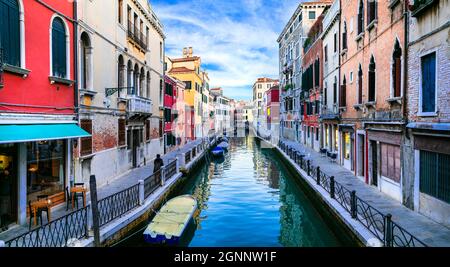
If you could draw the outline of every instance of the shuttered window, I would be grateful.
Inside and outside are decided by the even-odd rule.
[[[20,53],[20,29],[19,10],[19,6],[17,0],[0,0],[0,46],[3,50],[3,60],[5,64],[7,64],[20,67],[21,56]]]
[[[346,107],[346,78],[344,74],[343,83],[341,86],[340,99],[340,107]]]
[[[83,137],[85,138],[81,138],[81,147],[80,152],[81,156],[84,156],[92,154],[92,137]],[[81,120],[81,128],[87,132],[92,135],[92,121],[90,120]]]
[[[422,93],[421,91],[422,99],[422,112],[436,112],[436,53],[432,53],[421,58],[422,76]]]
[[[400,147],[398,146],[382,143],[381,144],[381,175],[394,181],[400,184],[401,174],[401,170],[400,151]]]
[[[376,98],[375,97],[376,75],[375,70],[376,72],[376,67],[375,62],[373,56],[369,65],[369,76],[368,74],[369,84],[368,101],[371,102],[375,102]]]
[[[61,18],[54,18],[52,25],[52,64],[53,76],[63,78],[67,78],[67,66],[66,61],[67,63],[66,52],[66,35],[64,23]]]
[[[118,122],[118,140],[119,146],[125,146],[126,142],[126,120],[124,119],[119,119]]]
[[[425,151],[420,151],[420,191],[425,194],[429,195],[446,202],[450,204],[450,155],[431,152]]]

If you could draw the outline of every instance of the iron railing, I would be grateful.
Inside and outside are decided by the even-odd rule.
[[[145,198],[148,198],[157,188],[161,186],[161,176],[162,172],[163,171],[159,170],[144,180],[144,194]]]
[[[140,47],[144,50],[148,50],[147,49],[148,46],[146,37],[139,29],[130,19],[128,22],[128,29],[127,33],[128,37],[132,40]]]
[[[425,243],[407,231],[396,223],[392,221],[392,215],[388,214],[384,214],[356,195],[356,191],[351,191],[339,183],[335,181],[334,177],[326,174],[318,167],[312,166],[311,161],[303,159],[306,156],[279,140],[278,147],[287,155],[303,170],[311,177],[315,180],[318,185],[325,189],[330,195],[330,197],[337,201],[353,218],[358,221],[381,241],[387,247],[428,247]]]
[[[98,203],[100,226],[103,226],[115,219],[120,217],[131,210],[135,208],[139,205],[139,183],[129,188],[117,193],[98,201]]]
[[[165,169],[165,179],[168,180],[169,180],[176,175],[177,171],[177,164],[176,160],[170,163],[169,163]]]
[[[75,239],[88,238],[88,206],[68,214],[45,225],[39,227],[33,230],[4,243],[6,247],[66,247],[71,240]]]

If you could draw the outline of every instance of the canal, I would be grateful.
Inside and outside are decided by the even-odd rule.
[[[260,142],[253,137],[230,139],[230,148],[224,159],[205,163],[192,173],[180,191],[173,195],[192,194],[198,201],[200,214],[191,225],[185,235],[183,246],[196,247],[332,247],[344,245],[335,234],[334,228],[327,224],[325,220],[285,166],[273,150],[262,148]],[[117,246],[137,247],[146,245],[143,240],[143,230],[138,230]]]

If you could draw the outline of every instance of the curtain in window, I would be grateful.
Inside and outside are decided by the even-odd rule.
[[[10,65],[15,66],[20,66],[20,29],[19,12],[19,8],[17,0],[0,0],[0,46],[3,50],[3,62]]]
[[[67,63],[66,54],[66,38],[65,27],[63,21],[59,18],[54,18],[52,25],[52,62],[53,76],[62,78],[66,78],[67,76],[66,61]]]

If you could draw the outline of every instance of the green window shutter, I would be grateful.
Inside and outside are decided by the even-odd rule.
[[[450,155],[442,154],[438,154],[438,167],[437,171],[438,175],[437,174],[438,183],[437,181],[438,189],[437,187],[438,198],[448,203],[450,203]]]
[[[423,193],[431,196],[446,202],[450,204],[450,155],[443,154],[425,151],[420,151],[420,191]]]
[[[67,76],[66,63],[66,38],[65,27],[63,21],[59,18],[54,18],[52,26],[52,60],[53,76],[64,78],[68,77]]]
[[[0,45],[3,49],[4,63],[9,64],[15,66],[20,66],[20,35],[19,8],[17,0],[0,0]]]

